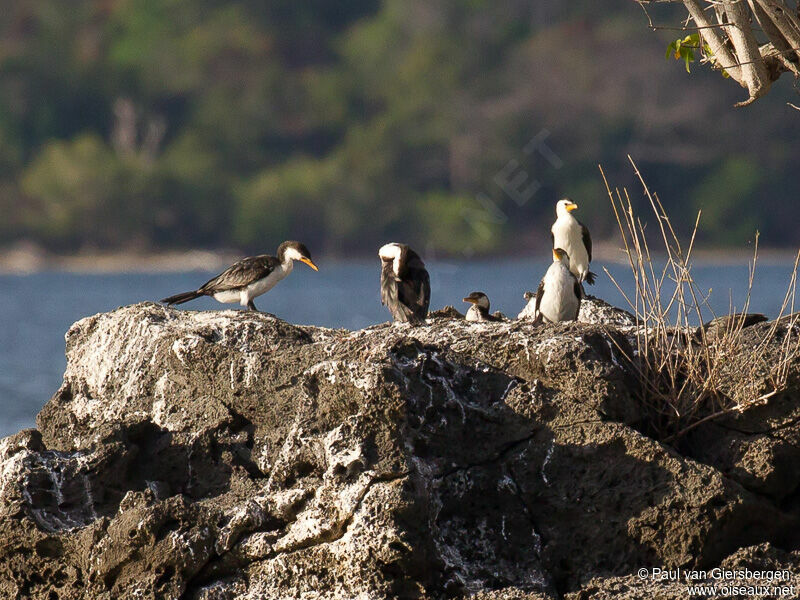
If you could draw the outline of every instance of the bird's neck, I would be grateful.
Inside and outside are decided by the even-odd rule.
[[[476,314],[483,318],[487,317],[489,313],[488,308],[476,304],[472,304],[467,312],[471,313]]]
[[[558,271],[562,272],[566,272],[569,273],[569,266],[562,261],[563,260],[553,261],[553,265]]]
[[[570,223],[575,221],[575,218],[571,213],[567,212],[563,212],[562,214],[558,215],[557,220],[560,221]]]
[[[292,271],[293,267],[293,259],[290,258],[284,255],[281,259],[281,267],[287,274]]]

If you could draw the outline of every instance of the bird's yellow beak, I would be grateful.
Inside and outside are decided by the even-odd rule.
[[[558,250],[557,249],[553,249],[553,252],[552,252],[554,260],[560,260],[561,256]]]
[[[469,297],[465,297],[464,296],[463,301],[466,302],[474,304],[477,304],[477,299],[476,299]]]
[[[317,271],[319,270],[317,266],[309,259],[307,258],[300,258],[300,260],[306,264],[314,270]]]
[[[578,208],[578,205],[574,203],[570,203],[565,206],[565,209],[569,212],[570,212]]]

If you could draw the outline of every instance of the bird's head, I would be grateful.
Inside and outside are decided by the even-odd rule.
[[[399,276],[403,259],[407,246],[403,244],[393,242],[386,244],[380,248],[378,254],[381,260],[384,264],[388,263],[392,263],[392,270],[395,276]]]
[[[579,206],[570,200],[565,198],[558,201],[556,208],[556,212],[558,217],[564,216],[577,209]]]
[[[489,300],[486,294],[482,292],[476,291],[471,293],[466,297],[463,298],[463,301],[476,305],[480,308],[488,310],[490,306]]]
[[[553,262],[560,262],[564,263],[568,268],[570,259],[567,252],[560,248],[554,248],[553,251]]]
[[[278,259],[282,262],[286,262],[286,260],[297,260],[306,264],[314,270],[318,272],[318,268],[313,262],[309,251],[305,245],[296,241],[285,241],[278,247]]]

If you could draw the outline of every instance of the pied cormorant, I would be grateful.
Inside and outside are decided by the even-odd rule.
[[[554,248],[560,248],[566,251],[570,258],[570,270],[578,278],[579,282],[585,281],[592,286],[595,281],[595,274],[589,271],[589,266],[592,259],[592,242],[588,229],[570,213],[579,207],[568,199],[562,199],[557,203],[556,208],[557,219],[551,228],[551,236]]]
[[[489,313],[490,303],[486,294],[482,292],[476,291],[463,298],[463,301],[471,304],[466,314],[466,320],[475,322],[498,321],[499,319]]]
[[[278,247],[277,256],[263,255],[245,258],[237,262],[196,290],[171,296],[160,301],[169,305],[180,304],[202,296],[210,296],[222,303],[239,303],[251,310],[257,310],[253,302],[254,298],[268,291],[292,271],[294,259],[303,262],[316,271],[317,267],[313,262],[306,246],[296,241],[285,241]]]
[[[389,310],[395,322],[408,322],[414,324],[424,322],[427,316],[430,302],[430,284],[429,275],[422,260],[419,255],[405,244],[399,243],[390,243],[381,247],[378,254],[382,262],[381,279],[381,301]]]
[[[539,286],[536,294],[535,313],[535,321],[544,320],[553,323],[564,321],[576,320],[578,316],[582,294],[581,284],[569,268],[570,262],[569,255],[563,249],[557,248],[553,250],[553,262],[548,269]]]

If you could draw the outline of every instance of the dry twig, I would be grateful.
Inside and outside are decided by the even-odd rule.
[[[731,305],[727,320],[710,336],[703,324],[717,318],[692,274],[691,261],[701,218],[698,214],[688,245],[682,244],[663,205],[656,194],[651,193],[634,161],[629,157],[656,222],[666,256],[661,266],[653,259],[644,222],[636,214],[627,190],[612,190],[601,167],[601,172],[615,216],[634,283],[634,291],[626,292],[617,280],[606,270],[613,283],[628,303],[637,320],[634,330],[634,356],[628,357],[639,380],[639,397],[653,418],[652,429],[664,441],[673,442],[703,423],[764,403],[787,388],[791,367],[800,361],[800,313],[795,313],[794,307],[800,252],[796,258],[792,275],[779,315],[754,347],[745,348],[742,334],[750,304],[758,255],[758,234],[749,271],[747,295],[740,313]],[[736,371],[736,393],[731,393],[731,374],[734,362],[744,356],[751,367],[749,373]],[[781,349],[775,357],[775,346],[779,339]]]

